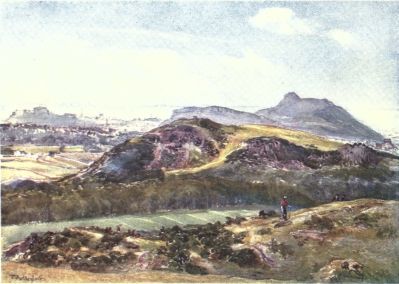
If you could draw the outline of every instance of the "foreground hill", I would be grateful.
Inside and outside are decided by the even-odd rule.
[[[276,204],[282,195],[288,195],[293,204],[306,207],[330,201],[337,194],[350,198],[370,197],[388,199],[398,199],[399,163],[397,157],[378,152],[362,144],[342,144],[304,132],[269,126],[250,125],[246,126],[226,126],[206,119],[178,120],[155,129],[140,137],[129,140],[115,147],[80,173],[51,184],[41,183],[23,183],[18,187],[3,186],[2,191],[2,224],[12,224],[33,221],[51,221],[108,215],[128,214],[177,209],[199,209],[252,204]]]
[[[281,221],[274,211],[269,212],[266,217],[228,219],[225,224],[219,223],[167,228],[152,232],[140,232],[133,230],[92,227],[82,227],[66,228],[62,231],[32,234],[22,241],[11,246],[5,250],[5,258],[7,262],[3,263],[3,281],[32,280],[43,282],[76,282],[102,279],[108,282],[137,282],[146,281],[199,282],[208,281],[227,282],[240,282],[258,280],[264,280],[311,282],[397,282],[399,278],[399,255],[397,250],[398,234],[397,212],[398,202],[372,199],[361,199],[348,202],[335,202],[316,207],[291,212],[289,221]]]
[[[239,164],[254,171],[267,168],[289,170],[313,170],[336,166],[343,168],[350,168],[358,166],[366,168],[377,166],[386,156],[362,144],[344,145],[301,131],[294,131],[276,127],[251,125],[245,126],[228,126],[216,123],[208,119],[198,119],[180,120],[153,130],[140,137],[128,141],[115,147],[74,179],[95,179],[106,182],[126,182],[139,181],[153,178],[158,179],[163,179],[165,175],[178,175],[204,172],[208,173],[212,170],[219,170]],[[235,174],[240,173],[239,169]]]
[[[383,136],[355,119],[351,114],[341,107],[326,99],[300,98],[297,94],[292,92],[285,95],[278,105],[274,107],[257,111],[256,114],[266,117],[279,123],[280,125],[295,129],[309,131],[318,135],[341,138],[352,140],[366,140],[383,141]]]
[[[150,178],[162,178],[164,173],[169,174],[175,174],[192,173],[219,166],[225,162],[228,156],[243,148],[248,139],[265,136],[276,140],[283,139],[288,143],[296,143],[301,146],[288,149],[284,152],[297,152],[305,151],[307,156],[315,155],[319,157],[322,153],[317,149],[326,150],[336,150],[340,144],[303,132],[290,130],[277,127],[252,125],[244,126],[226,126],[207,119],[197,119],[182,119],[153,130],[140,137],[128,141],[115,147],[80,175],[79,178],[98,178],[103,181],[125,182],[142,180]],[[285,157],[287,161],[299,158],[295,153],[290,157]],[[339,158],[334,162],[332,157],[331,164],[340,163]]]
[[[173,169],[190,168],[209,163],[217,157],[228,142],[229,136],[235,132],[235,127],[224,126],[207,119],[197,119],[189,121],[178,121],[155,129],[145,134],[140,137],[129,140],[115,147],[85,171],[78,176],[81,178],[97,178],[104,181],[121,182],[135,181],[153,178],[160,178],[163,174],[162,169]]]

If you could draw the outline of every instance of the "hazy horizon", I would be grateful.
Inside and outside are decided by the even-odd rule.
[[[66,112],[92,116],[102,113],[108,116],[122,119],[153,117],[167,118],[175,108],[187,106],[203,106],[218,105],[251,112],[276,105],[287,92],[294,91],[301,97],[326,98],[344,108],[360,121],[382,133],[399,130],[399,98],[398,77],[399,3],[389,2],[191,2],[12,2],[0,3],[0,60],[2,68],[0,79],[0,119],[5,120],[15,109],[31,109],[36,106],[45,106],[54,113],[62,114]]]

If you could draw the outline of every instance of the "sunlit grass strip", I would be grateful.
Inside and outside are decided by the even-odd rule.
[[[223,164],[228,156],[233,152],[239,149],[242,147],[242,143],[247,140],[252,138],[264,136],[269,137],[276,137],[288,140],[290,142],[307,148],[314,147],[320,150],[325,151],[335,150],[343,144],[338,142],[329,140],[325,138],[314,135],[307,132],[287,129],[274,126],[256,125],[246,125],[239,128],[234,134],[230,135],[228,143],[220,152],[219,156],[210,162],[200,166],[191,168],[166,171],[166,175],[177,175],[191,173],[196,173],[208,169],[216,167]]]

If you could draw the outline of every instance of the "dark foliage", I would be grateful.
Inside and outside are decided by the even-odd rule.
[[[256,260],[256,256],[253,252],[251,255],[248,251],[236,252],[230,247],[235,243],[240,243],[245,236],[245,234],[236,235],[225,229],[220,222],[216,222],[216,223],[183,228],[176,226],[168,229],[164,228],[161,229],[159,235],[162,240],[166,241],[166,247],[160,249],[158,253],[166,255],[170,260],[171,266],[178,270],[192,271],[193,267],[190,263],[189,255],[189,251],[195,251],[202,257],[213,260],[224,261],[230,261],[241,264],[239,258],[245,256],[245,261],[251,264],[254,260],[248,258],[254,257]],[[188,264],[190,268],[186,268]]]
[[[325,216],[321,216],[313,214],[312,216],[311,214],[311,219],[304,222],[309,228],[321,230],[330,230],[334,227],[334,223],[329,217]]]

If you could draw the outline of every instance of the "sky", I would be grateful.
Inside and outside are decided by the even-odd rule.
[[[287,92],[295,91],[301,97],[326,98],[348,110],[355,118],[381,132],[399,131],[399,2],[177,2],[93,2],[46,2],[2,1],[0,7],[0,119],[5,119],[14,109],[30,109],[36,106],[46,106],[55,113],[69,112],[87,115],[103,114],[121,118],[154,117],[167,118],[177,107],[220,105],[246,111],[252,111],[276,105]]]

